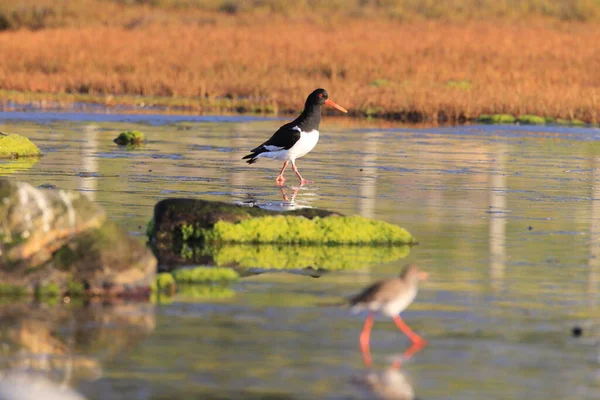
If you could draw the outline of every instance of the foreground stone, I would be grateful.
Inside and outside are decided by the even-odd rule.
[[[27,138],[18,134],[0,133],[0,158],[14,158],[34,156],[39,156],[42,154],[40,149]]]
[[[106,218],[104,210],[92,202],[83,194],[72,191],[37,189],[28,184],[0,178],[0,293],[9,294],[74,295],[78,294],[128,296],[148,295],[156,270],[156,259],[140,241],[128,235]]]

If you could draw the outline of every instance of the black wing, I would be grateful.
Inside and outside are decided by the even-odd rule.
[[[300,129],[294,124],[286,124],[281,127],[273,134],[271,138],[257,147],[251,150],[251,153],[243,157],[243,159],[251,159],[247,162],[250,164],[256,162],[256,156],[262,153],[266,152],[283,150],[287,150],[294,146],[301,136]]]
[[[288,150],[300,139],[301,135],[300,129],[295,126],[296,125],[286,124],[281,127],[273,134],[271,138],[262,144],[251,151],[252,152],[275,151],[277,151],[273,148],[279,148],[279,150]],[[267,149],[266,150],[267,146],[271,147],[271,150]]]

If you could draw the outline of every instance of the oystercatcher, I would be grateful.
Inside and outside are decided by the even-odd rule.
[[[412,303],[416,296],[418,291],[418,285],[420,280],[426,280],[428,276],[427,272],[422,271],[415,265],[408,265],[398,277],[380,281],[373,284],[365,289],[360,293],[349,299],[349,304],[355,311],[364,309],[368,309],[370,312],[365,322],[360,338],[361,348],[364,354],[369,352],[369,348],[370,334],[373,323],[374,313],[379,312],[392,318],[400,330],[415,344],[419,346],[426,346],[426,341],[420,337],[407,325],[403,321],[399,314],[407,308]]]
[[[295,163],[296,159],[305,155],[313,149],[317,143],[319,138],[319,126],[321,119],[321,111],[324,104],[329,105],[347,114],[347,109],[345,109],[328,98],[327,90],[319,88],[312,92],[307,98],[304,109],[300,116],[293,121],[282,126],[273,134],[271,138],[259,146],[251,150],[251,153],[243,157],[243,159],[248,159],[247,163],[252,164],[264,157],[284,161],[283,167],[276,179],[276,183],[280,186],[286,181],[283,175],[286,168],[290,162],[294,171],[300,180],[300,185],[314,183],[303,178],[299,172]]]

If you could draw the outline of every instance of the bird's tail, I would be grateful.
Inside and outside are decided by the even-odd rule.
[[[243,157],[242,159],[246,159],[248,160],[247,163],[250,164],[256,163],[258,160],[258,153],[252,153]]]

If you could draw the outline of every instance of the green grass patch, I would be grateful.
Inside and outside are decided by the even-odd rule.
[[[467,80],[451,80],[447,82],[446,81],[446,86],[452,88],[454,88],[464,90],[468,90],[472,88],[472,82],[471,82]]]
[[[239,278],[239,274],[235,271],[229,268],[209,267],[197,267],[193,268],[183,268],[172,271],[172,275],[177,283],[191,284],[200,283],[227,283],[237,281]]]

